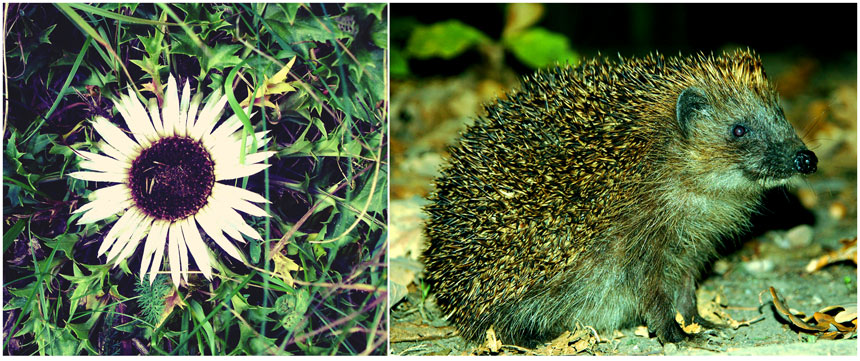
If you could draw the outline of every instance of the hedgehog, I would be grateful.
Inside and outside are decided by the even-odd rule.
[[[608,59],[600,56],[575,66],[558,66],[524,78],[521,87],[486,107],[486,115],[478,118],[454,144],[428,199],[425,233],[428,243],[422,255],[426,279],[441,310],[467,341],[480,341],[491,327],[504,343],[534,347],[580,325],[608,331],[644,323],[663,343],[690,340],[674,317],[679,312],[685,321],[715,327],[697,314],[695,288],[706,264],[717,256],[718,245],[748,229],[750,215],[758,209],[765,190],[787,184],[795,175],[815,173],[818,161],[788,123],[774,88],[768,81],[759,56],[749,49],[725,53],[669,57],[654,52],[642,58]]]

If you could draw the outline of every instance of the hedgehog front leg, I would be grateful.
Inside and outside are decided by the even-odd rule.
[[[671,298],[660,288],[655,288],[651,290],[650,295],[646,300],[646,313],[644,318],[649,329],[654,331],[661,342],[666,343],[676,343],[686,339],[688,335],[684,333],[680,326],[674,319],[675,309]]]
[[[685,279],[682,288],[678,293],[675,300],[675,308],[683,317],[685,324],[689,324],[693,322],[697,322],[700,319],[697,308],[697,300],[695,292],[696,291],[695,284],[695,280],[692,275],[688,275]]]
[[[697,323],[706,328],[721,328],[721,326],[712,322],[708,321],[701,316],[698,311],[697,304],[695,277],[692,275],[688,275],[685,279],[683,287],[678,294],[675,301],[675,307],[682,316],[684,320],[685,324]]]

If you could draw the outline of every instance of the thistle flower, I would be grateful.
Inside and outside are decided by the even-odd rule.
[[[80,167],[88,170],[69,173],[71,177],[88,181],[118,183],[92,192],[90,201],[73,213],[83,213],[77,224],[92,224],[116,214],[123,214],[105,236],[98,251],[98,257],[107,253],[107,262],[117,265],[132,254],[145,239],[140,269],[142,280],[148,271],[151,284],[162,266],[162,258],[166,249],[171,277],[174,284],[179,286],[181,279],[188,280],[189,253],[204,276],[211,280],[213,259],[197,225],[232,258],[245,262],[239,250],[224,234],[237,241],[244,242],[242,235],[262,240],[259,233],[247,224],[238,211],[254,216],[270,216],[254,203],[269,202],[257,193],[219,182],[253,175],[269,167],[263,162],[275,153],[270,151],[256,152],[268,142],[267,132],[256,132],[256,148],[252,139],[247,139],[244,164],[239,162],[242,143],[242,123],[235,114],[216,127],[228,98],[217,90],[199,111],[203,94],[197,93],[192,100],[189,82],[185,83],[180,99],[175,78],[171,75],[168,81],[162,108],[154,97],[150,99],[146,110],[131,90],[113,103],[127,124],[132,138],[105,118],[98,116],[92,122],[94,129],[104,139],[99,148],[104,155],[85,151],[76,151],[82,159]]]

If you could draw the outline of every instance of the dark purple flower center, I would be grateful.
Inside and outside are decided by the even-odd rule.
[[[155,218],[173,221],[193,215],[201,208],[206,205],[215,181],[214,164],[209,153],[200,142],[187,137],[174,136],[160,139],[142,152],[131,164],[129,182],[132,197],[137,207],[146,214]]]

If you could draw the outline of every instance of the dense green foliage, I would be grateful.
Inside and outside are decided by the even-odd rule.
[[[578,57],[577,53],[571,48],[569,40],[564,35],[553,32],[537,25],[545,10],[542,4],[515,4],[506,4],[506,15],[504,29],[499,39],[495,40],[480,30],[459,20],[452,19],[431,24],[421,24],[413,18],[396,18],[392,25],[393,29],[392,36],[402,41],[394,40],[391,52],[391,72],[393,76],[404,77],[410,75],[409,59],[452,59],[472,49],[476,49],[490,62],[502,60],[497,54],[508,52],[525,65],[532,69],[539,69],[558,63],[575,63]]]
[[[387,46],[386,4],[309,5],[295,4],[69,4],[5,4],[7,104],[4,127],[4,244],[4,355],[153,354],[198,355],[323,354],[385,354],[387,336],[385,251],[387,207],[386,77],[384,59]],[[89,121],[97,114],[125,127],[111,100],[130,87],[143,99],[159,97],[170,73],[204,94],[222,88],[230,97],[228,114],[236,112],[254,98],[253,117],[242,117],[247,131],[270,130],[269,150],[277,151],[268,170],[231,183],[261,194],[272,202],[265,207],[271,218],[245,217],[265,239],[239,244],[251,265],[221,256],[222,265],[211,282],[196,273],[187,286],[177,289],[161,274],[151,286],[137,275],[141,255],[135,254],[112,270],[95,251],[117,217],[86,226],[75,225],[80,214],[71,215],[99,185],[66,177],[80,162],[73,149],[96,151],[98,138]]]

